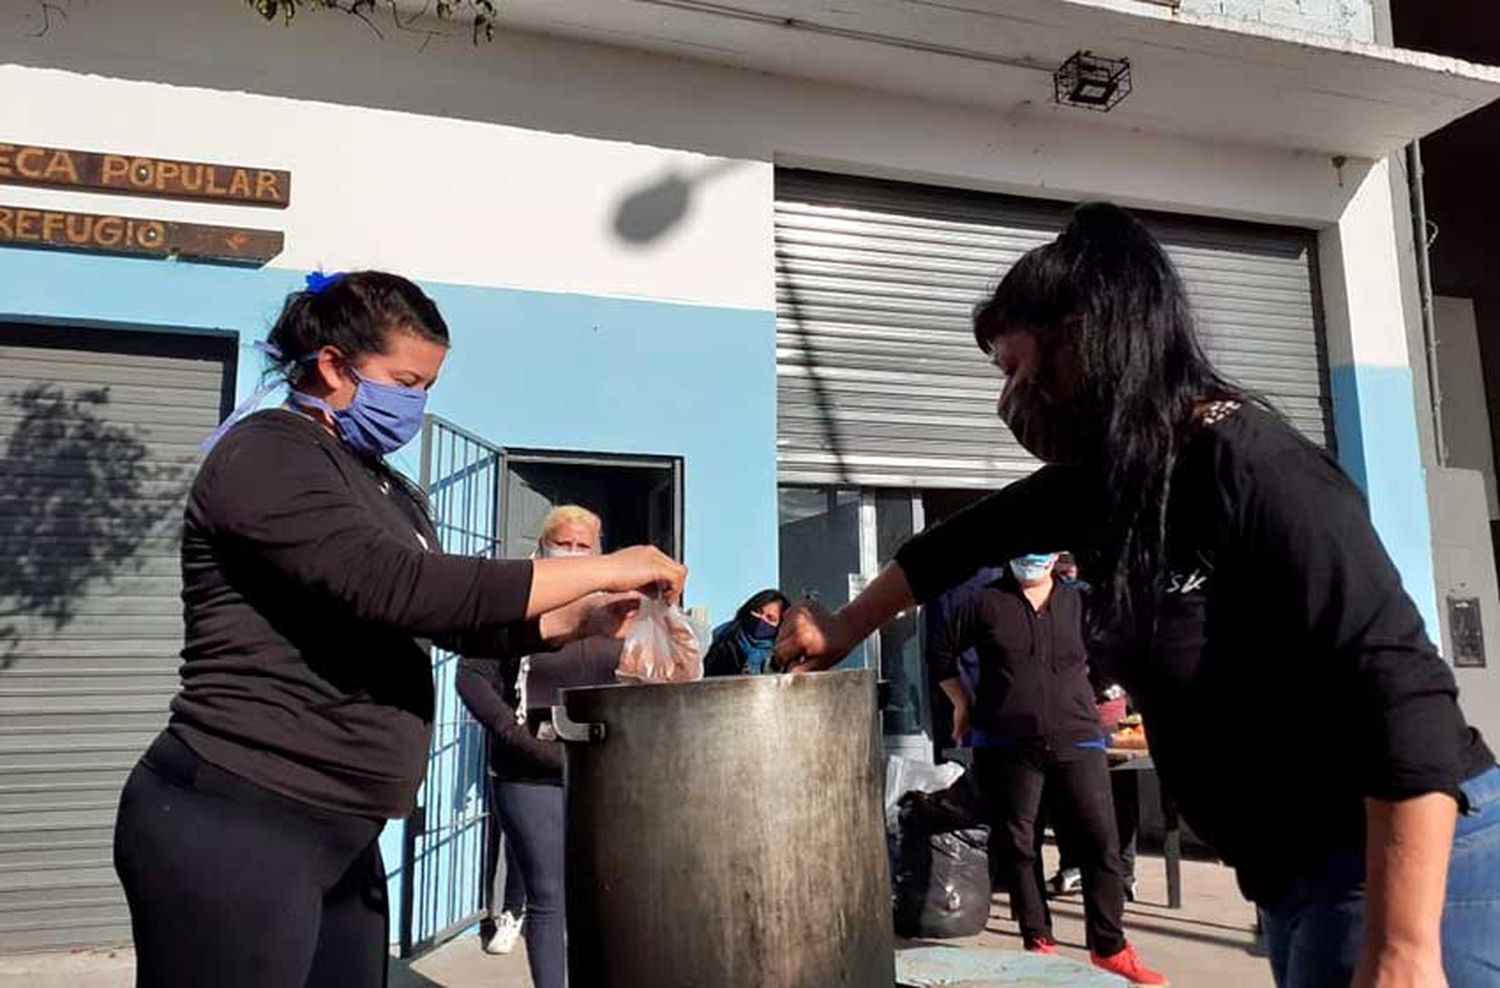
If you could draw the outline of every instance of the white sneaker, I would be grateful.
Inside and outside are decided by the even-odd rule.
[[[506,955],[512,953],[519,939],[522,928],[522,919],[509,912],[505,912],[499,917],[495,934],[485,943],[483,949],[487,954],[498,955]]]
[[[1082,890],[1082,881],[1081,872],[1077,869],[1070,868],[1065,870],[1061,870],[1047,881],[1047,892],[1053,897],[1074,894]]]

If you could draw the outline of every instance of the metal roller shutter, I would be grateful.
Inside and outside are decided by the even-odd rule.
[[[1025,475],[1037,466],[995,417],[1000,380],[973,343],[970,318],[974,306],[1023,252],[1051,240],[1066,222],[1069,205],[783,169],[777,173],[776,218],[779,476],[782,483],[989,489]],[[1330,441],[1328,394],[1314,279],[1314,236],[1308,231],[1146,213],[1187,284],[1207,350],[1223,373],[1270,398],[1306,434],[1324,445]]]
[[[218,335],[157,334],[0,325],[0,588],[0,951],[129,941],[128,913],[111,864],[112,828],[121,785],[140,753],[165,721],[168,702],[177,689],[182,629],[178,543],[183,495],[192,480],[200,442],[225,413],[234,366],[234,340]]]

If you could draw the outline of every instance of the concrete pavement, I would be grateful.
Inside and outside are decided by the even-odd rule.
[[[1272,982],[1265,960],[1252,955],[1253,909],[1239,897],[1231,872],[1214,862],[1184,861],[1184,910],[1167,910],[1163,866],[1160,858],[1142,857],[1138,866],[1141,902],[1127,906],[1126,932],[1150,964],[1168,974],[1178,988],[1270,988]],[[476,936],[466,935],[410,964],[393,960],[391,987],[400,988],[529,988],[523,946],[510,956],[496,957],[481,953]],[[129,988],[133,982],[133,956],[128,948],[70,953],[0,956],[0,988]],[[1084,960],[1082,906],[1077,896],[1053,901],[1056,930],[1064,954]],[[989,928],[979,936],[951,943],[1018,950],[1021,944],[1004,898],[997,897]]]

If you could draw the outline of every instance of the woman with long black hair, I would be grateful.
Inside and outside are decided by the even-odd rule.
[[[732,620],[714,630],[710,647],[704,657],[705,675],[709,677],[754,674],[771,671],[769,660],[782,616],[791,603],[778,589],[770,588],[758,592],[745,601],[738,609]]]
[[[1200,349],[1183,285],[1163,250],[1143,226],[1115,206],[1081,206],[1058,239],[1023,256],[974,316],[975,340],[1006,378],[997,410],[1023,445],[1047,465],[907,543],[869,588],[836,613],[801,604],[786,615],[776,650],[778,665],[825,669],[893,616],[989,565],[1030,552],[1074,547],[1094,582],[1093,614],[1121,679],[1144,714],[1160,776],[1189,824],[1236,870],[1242,891],[1266,913],[1273,972],[1282,988],[1413,985],[1476,988],[1500,984],[1500,772],[1489,749],[1460,713],[1454,677],[1425,636],[1422,620],[1371,525],[1361,494],[1333,461],[1254,397],[1216,373]]]
[[[309,278],[307,290],[290,295],[265,347],[290,392],[286,405],[225,425],[201,467],[189,495],[182,536],[185,636],[181,680],[168,726],[145,753],[124,787],[115,832],[115,863],[130,905],[139,987],[215,986],[220,988],[371,987],[385,984],[389,912],[378,839],[385,820],[408,814],[425,773],[435,706],[429,642],[467,656],[528,654],[590,632],[618,633],[639,589],[662,588],[675,600],[686,569],[653,548],[634,548],[595,558],[504,561],[443,554],[422,494],[383,461],[420,430],[427,395],[448,352],[448,330],[436,306],[416,285],[396,275],[370,271]]]

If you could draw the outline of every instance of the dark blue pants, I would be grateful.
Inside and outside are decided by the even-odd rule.
[[[564,793],[561,786],[518,782],[500,782],[496,787],[496,808],[508,843],[512,844],[526,892],[524,935],[534,988],[563,988],[566,982]]]
[[[486,835],[485,873],[484,879],[485,899],[485,914],[481,924],[481,936],[486,939],[494,935],[500,913],[507,912],[518,918],[523,915],[526,897],[523,875],[515,854],[515,840],[504,835],[497,808],[499,780],[491,776],[488,781],[489,791],[490,820]],[[501,868],[502,854],[504,863]]]

